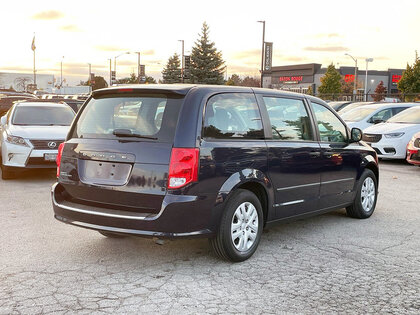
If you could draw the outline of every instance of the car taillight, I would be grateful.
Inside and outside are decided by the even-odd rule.
[[[198,180],[198,171],[199,153],[199,149],[195,148],[173,148],[171,154],[169,169],[168,182],[168,189],[175,189],[183,187],[190,183]]]
[[[59,177],[60,173],[60,166],[62,154],[64,146],[64,142],[60,144],[58,148],[58,152],[56,160],[57,166],[57,178]]]

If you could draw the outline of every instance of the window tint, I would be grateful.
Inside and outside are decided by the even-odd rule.
[[[107,97],[91,99],[84,109],[77,123],[75,137],[92,138],[117,138],[113,133],[115,129],[128,129],[131,133],[146,136],[152,136],[164,141],[173,139],[174,130],[178,116],[179,106],[182,100],[169,98],[164,95],[146,95],[142,96]]]
[[[320,135],[320,140],[323,142],[343,142],[347,141],[347,134],[345,125],[328,109],[325,107],[316,103],[311,103],[314,110]]]
[[[313,134],[310,119],[302,100],[273,97],[263,97],[268,113],[270,120],[273,139],[294,141],[303,140],[313,140]]]
[[[400,107],[396,108],[393,108],[393,115],[395,115],[401,112],[406,109],[408,108],[406,107]]]
[[[74,113],[70,107],[64,106],[17,106],[14,113],[13,118],[13,124],[18,125],[38,125],[42,126],[55,125],[60,125],[69,126],[74,118]]]
[[[392,117],[392,109],[390,108],[386,109],[385,109],[378,112],[372,116],[371,121],[374,122],[378,120],[385,121]]]
[[[262,123],[258,107],[254,96],[250,94],[225,93],[213,96],[209,100],[206,106],[203,133],[203,137],[214,138],[233,138],[256,139],[261,139],[264,137]]]

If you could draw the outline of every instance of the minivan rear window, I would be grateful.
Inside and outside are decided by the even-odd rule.
[[[160,94],[158,95],[126,96],[117,96],[113,97],[107,96],[103,96],[99,98],[92,98],[84,108],[74,130],[73,137],[78,138],[104,138],[113,139],[123,137],[128,134],[147,137],[164,141],[169,141],[173,140],[177,120],[180,106],[182,100],[179,98],[173,98]],[[129,137],[133,140],[137,137]]]

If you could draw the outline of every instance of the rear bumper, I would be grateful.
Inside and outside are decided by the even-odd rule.
[[[419,165],[420,167],[420,149],[407,149],[407,162],[414,165]]]
[[[69,202],[61,199],[60,194],[57,190],[59,183],[52,185],[52,201],[55,218],[62,222],[89,229],[98,230],[142,236],[148,237],[175,238],[210,237],[214,235],[214,229],[211,225],[212,215],[211,210],[206,206],[207,200],[195,196],[167,194],[162,203],[162,208],[158,214],[137,213],[110,209],[98,208]]]

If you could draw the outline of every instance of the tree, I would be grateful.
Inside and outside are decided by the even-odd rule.
[[[150,76],[146,76],[145,81],[144,83],[147,84],[156,84],[157,82],[154,78]]]
[[[108,87],[108,84],[105,79],[101,76],[94,76],[94,83],[92,86],[92,90],[95,90]],[[90,80],[86,81],[80,81],[80,85],[85,86],[90,86],[91,84]]]
[[[138,78],[135,73],[131,73],[130,76],[130,77],[123,78],[116,81],[117,84],[137,84],[138,82]]]
[[[309,95],[313,95],[313,91],[311,86],[309,86],[307,91],[306,94]]]
[[[341,76],[339,72],[338,72],[333,64],[330,64],[327,69],[326,73],[325,74],[320,80],[321,80],[321,84],[318,89],[319,94],[321,98],[324,97],[328,97],[335,94],[340,94],[342,90],[341,87]]]
[[[241,86],[254,87],[260,87],[260,79],[258,78],[247,76],[242,80]]]
[[[15,87],[16,85],[16,90],[22,92],[27,90],[27,85],[34,81],[29,77],[19,77],[14,80]]]
[[[414,94],[412,95],[406,95],[405,98],[406,101],[411,101],[416,98],[416,94],[420,94],[420,60],[418,57],[417,52],[414,64],[411,67],[408,63],[405,71],[404,71],[400,80],[398,83],[398,89],[405,94]]]
[[[213,84],[224,84],[224,75],[225,67],[221,52],[217,50],[214,42],[209,41],[209,28],[206,22],[204,22],[202,28],[202,34],[199,34],[200,38],[196,41],[191,54],[191,61],[190,80],[192,83]]]
[[[384,86],[384,82],[382,81],[380,81],[380,82],[377,86],[374,92],[376,93],[372,96],[374,101],[377,102],[378,102],[384,99],[387,92],[387,88]]]
[[[179,83],[182,81],[181,78],[181,62],[179,58],[178,54],[175,53],[174,55],[169,58],[167,63],[165,67],[162,72],[162,83],[168,84]]]
[[[232,74],[228,79],[226,82],[226,85],[235,86],[240,86],[242,82],[241,78],[236,74]]]

